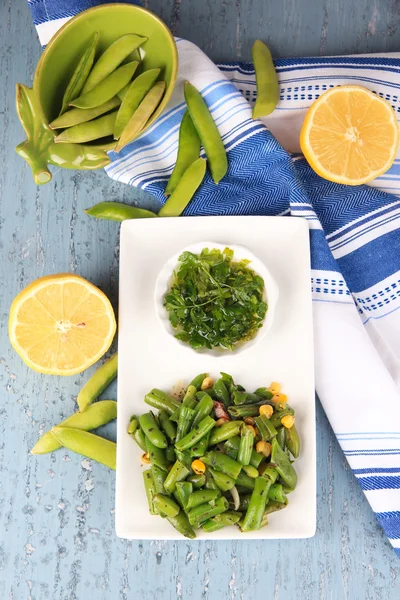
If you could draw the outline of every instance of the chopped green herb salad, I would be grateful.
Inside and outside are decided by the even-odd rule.
[[[264,299],[264,280],[248,266],[249,260],[234,261],[234,251],[226,247],[223,252],[217,249],[204,248],[199,255],[184,251],[179,258],[179,264],[174,273],[171,286],[165,297],[164,305],[169,314],[169,319],[173,328],[177,330],[176,338],[191,345],[194,349],[219,347],[233,351],[236,344],[252,339],[262,325],[267,309],[267,305]]]

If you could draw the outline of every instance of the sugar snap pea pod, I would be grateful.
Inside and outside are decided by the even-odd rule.
[[[280,484],[276,484],[276,483],[271,485],[268,491],[268,498],[271,500],[281,503],[286,503],[287,499],[285,494],[283,490],[283,486]]]
[[[114,470],[116,469],[116,444],[113,442],[88,432],[78,429],[63,427],[53,427],[51,431],[62,446],[72,451],[94,460]]]
[[[154,417],[153,413],[149,412],[144,414],[139,417],[139,422],[142,429],[148,439],[158,448],[163,449],[167,448],[168,444],[165,434],[160,430],[156,421]]]
[[[213,489],[215,490],[219,489],[212,476],[211,477],[210,469],[207,469],[206,473],[205,474],[206,479],[205,488],[208,489]]]
[[[199,91],[189,82],[185,82],[184,89],[185,100],[191,117],[199,136],[207,157],[214,182],[218,184],[220,180],[224,177],[227,171],[228,167],[227,155],[220,134],[206,103]]]
[[[145,396],[144,400],[146,403],[154,408],[161,410],[164,410],[170,415],[182,404],[173,397],[166,393],[161,390],[154,388]]]
[[[229,392],[222,378],[220,378],[214,383],[213,390],[215,394],[217,400],[221,402],[227,407],[231,405],[231,400]]]
[[[297,482],[297,475],[288,457],[275,438],[271,441],[272,445],[271,463],[274,463],[275,467],[278,472],[280,477],[287,486],[292,489],[295,489]]]
[[[282,427],[278,430],[276,437],[276,441],[277,440],[280,446],[284,451],[286,443],[285,429],[286,428]]]
[[[211,413],[213,409],[213,401],[209,395],[206,392],[199,402],[195,410],[196,411],[193,422],[193,426],[195,426],[203,419]]]
[[[176,442],[177,444],[183,438],[184,438],[190,429],[195,415],[195,411],[187,406],[183,406],[180,410],[177,429]]]
[[[254,393],[256,393],[254,394],[266,400],[271,400],[273,396],[273,393],[266,388],[264,387],[260,387],[262,388],[258,388]]]
[[[232,394],[232,398],[234,405],[253,404],[259,402],[260,402],[260,397],[259,397],[255,394],[243,391],[234,391]]]
[[[215,445],[235,436],[241,431],[242,421],[231,421],[225,423],[221,426],[216,428],[212,431],[210,436],[209,445]]]
[[[69,82],[63,97],[61,110],[60,114],[64,113],[67,109],[70,102],[79,96],[86,82],[93,64],[98,40],[98,32],[95,32],[87,48],[81,58]]]
[[[176,458],[181,462],[190,470],[191,468],[192,458],[190,452],[190,450],[186,450],[181,452],[175,449]]]
[[[195,528],[199,527],[203,522],[216,515],[224,512],[228,509],[229,505],[227,498],[221,497],[216,500],[214,504],[205,503],[195,507],[188,511],[188,515],[189,521]]]
[[[250,502],[241,527],[242,531],[249,531],[256,530],[260,528],[265,509],[267,499],[268,487],[267,481],[263,477],[258,477],[255,481],[255,486],[251,496]]]
[[[190,524],[187,516],[182,509],[175,517],[166,516],[167,519],[172,526],[180,533],[184,536],[190,539],[195,539],[196,537],[195,532]]]
[[[196,395],[197,400],[200,400],[206,395],[210,396],[213,400],[216,400],[216,397],[214,392],[212,388],[210,388],[206,390],[208,391],[198,391]]]
[[[206,171],[206,160],[199,158],[189,166],[178,183],[175,189],[164,205],[160,210],[158,214],[159,217],[169,217],[180,216],[187,206],[202,182]]]
[[[190,470],[186,468],[184,464],[177,460],[172,467],[167,476],[164,483],[164,487],[166,491],[170,494],[174,492],[177,482],[184,480],[189,474]]]
[[[85,94],[93,89],[115,71],[120,64],[135,50],[145,42],[148,38],[132,34],[128,34],[119,38],[106,49],[96,62],[87,79],[81,94]]]
[[[170,464],[173,464],[174,463],[176,458],[175,453],[175,449],[173,445],[170,445],[165,449],[165,453],[166,459]]]
[[[140,426],[139,422],[136,416],[134,415],[132,416],[131,416],[128,428],[128,433],[131,434],[135,432]]]
[[[225,443],[225,452],[230,456],[236,460],[238,454],[240,442],[240,436],[235,436],[229,439]],[[264,458],[261,454],[257,453],[253,448],[251,455],[250,461],[250,465],[254,466],[257,470]]]
[[[153,444],[147,436],[145,436],[146,449],[149,454],[150,460],[152,466],[154,465],[158,467],[166,472],[168,472],[169,463],[166,459],[164,450],[157,447]]]
[[[144,72],[135,78],[133,82],[129,84],[125,94],[123,96],[122,103],[119,110],[115,124],[114,137],[117,141],[121,135],[128,122],[156,81],[161,71],[161,68],[155,68]]]
[[[287,507],[288,502],[286,500],[286,503],[281,503],[269,500],[266,506],[263,517],[261,525],[261,527],[268,525],[268,515],[274,512],[279,511]]]
[[[202,384],[205,378],[210,374],[206,373],[202,373],[198,375],[190,382],[190,385],[192,385],[196,387],[199,392],[201,389]]]
[[[215,516],[205,522],[202,527],[205,532],[210,533],[218,530],[226,526],[234,525],[238,523],[241,517],[241,513],[236,511],[227,511],[223,513]]]
[[[180,510],[178,504],[168,496],[161,494],[156,494],[153,499],[154,506],[158,509],[158,511],[164,515],[172,517],[176,516]]]
[[[141,218],[148,218],[157,217],[156,214],[148,210],[128,205],[118,202],[101,202],[88,209],[85,209],[85,213],[90,216],[100,219],[110,220],[120,222],[127,220]]]
[[[257,94],[256,102],[253,109],[253,119],[259,118],[271,114],[275,109],[279,99],[279,85],[271,54],[267,46],[259,40],[255,40],[252,49],[252,57],[255,69]]]
[[[101,105],[112,99],[131,79],[139,63],[136,61],[132,61],[118,68],[89,92],[85,93],[71,101],[69,105],[83,109],[92,109]]]
[[[207,435],[200,439],[198,443],[191,447],[190,452],[191,457],[200,457],[204,455],[207,450],[209,445],[209,441],[211,432],[210,431]]]
[[[188,449],[195,445],[198,441],[214,428],[216,422],[211,417],[207,416],[181,439],[174,445],[178,451],[183,451]]]
[[[130,118],[128,122],[125,126],[120,136],[117,144],[115,150],[117,153],[129,143],[135,139],[146,124],[158,106],[164,94],[166,88],[166,84],[163,80],[154,84],[153,86],[143,99],[136,110]]]
[[[268,418],[264,415],[261,415],[255,418],[255,423],[261,437],[263,441],[269,441],[277,435],[277,430]]]
[[[241,428],[241,434],[237,460],[241,465],[249,465],[254,442],[254,429],[250,426],[243,424]]]
[[[206,481],[206,479],[205,475],[201,475],[191,474],[193,475],[189,475],[186,479],[186,481],[191,483],[195,489],[197,489],[201,488],[205,485]]]
[[[251,493],[247,493],[242,495],[241,494],[240,501],[239,510],[242,512],[246,511],[249,505],[251,497]]]
[[[216,470],[221,471],[234,479],[237,479],[241,470],[242,465],[235,460],[224,454],[220,452],[212,451],[201,458],[201,459],[206,465],[210,466]]]
[[[229,406],[227,410],[230,415],[235,418],[243,418],[251,416],[257,416],[259,413],[259,405],[253,404],[237,406]]]
[[[116,353],[108,359],[103,365],[101,365],[89,379],[78,394],[77,401],[80,412],[83,412],[108,386],[115,378],[117,374],[118,364],[118,354]]]
[[[173,192],[184,173],[187,169],[200,155],[201,142],[188,110],[183,114],[179,132],[178,153],[176,163],[165,190],[165,195],[168,196]]]
[[[241,471],[238,476],[236,480],[236,484],[246,489],[247,490],[253,490],[254,488],[255,483],[255,479],[250,477],[243,471]]]
[[[186,391],[183,399],[181,404],[171,416],[170,418],[172,421],[179,422],[180,412],[183,406],[193,409],[197,405],[196,398],[196,390],[195,386],[189,385]]]
[[[275,428],[281,427],[282,425],[281,420],[284,416],[289,415],[294,415],[294,411],[290,406],[286,405],[285,409],[280,410],[276,410],[270,419],[271,423],[273,424]]]
[[[112,110],[120,105],[119,97],[115,96],[108,101],[94,108],[90,109],[73,108],[64,113],[49,124],[52,129],[63,129],[90,121]]]
[[[96,403],[91,406],[83,413],[78,412],[72,415],[60,423],[57,427],[70,427],[87,431],[97,428],[109,422],[117,417],[117,402],[109,400],[105,400]],[[51,431],[48,431],[40,438],[31,451],[32,454],[42,454],[51,452],[58,449],[62,446],[53,435]]]
[[[193,491],[193,486],[191,482],[187,481],[180,481],[182,482],[177,482],[176,487],[174,493],[175,498],[176,498],[183,509],[186,510],[188,498]]]
[[[144,434],[140,427],[137,428],[137,429],[131,432],[129,432],[130,435],[141,449],[145,452],[147,452],[146,441],[145,435]],[[85,411],[86,412],[82,414],[84,414],[87,412]]]
[[[275,483],[279,475],[279,474],[275,467],[273,467],[269,463],[263,471],[261,476],[270,481],[272,485],[274,483]]]
[[[254,479],[259,476],[259,473],[257,469],[253,466],[249,464],[250,465],[243,465],[242,469],[244,473],[250,477],[250,478],[254,478]]]
[[[48,148],[48,163],[69,169],[77,169],[94,170],[104,167],[110,163],[110,159],[103,148],[98,148],[87,145],[71,143],[52,143]]]
[[[153,515],[158,514],[158,510],[154,504],[154,497],[156,493],[154,482],[151,470],[143,471],[142,476],[143,474],[144,485],[150,513]]]
[[[74,126],[66,129],[55,138],[55,143],[82,143],[103,138],[112,134],[113,129],[116,116],[116,111],[114,111],[91,121]]]
[[[290,428],[283,428],[285,433],[285,444],[288,449],[292,455],[295,459],[299,457],[300,451],[300,440],[295,424]]]
[[[224,473],[217,471],[213,469],[209,469],[209,470],[216,485],[220,490],[225,492],[231,490],[235,485],[236,481]]]
[[[208,503],[213,501],[217,499],[220,495],[219,490],[203,489],[205,490],[199,490],[195,491],[189,496],[187,504],[187,510],[194,508],[202,504]]]
[[[160,410],[158,414],[158,420],[161,427],[170,442],[174,442],[176,438],[176,427],[174,423],[170,421],[168,413],[164,410]]]
[[[164,482],[167,476],[167,472],[156,465],[152,463],[151,468],[151,470],[155,488],[156,493],[162,494],[166,494],[166,492],[164,486]]]

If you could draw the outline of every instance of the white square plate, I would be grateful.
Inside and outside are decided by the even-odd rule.
[[[301,437],[302,451],[295,465],[299,484],[289,497],[289,506],[283,511],[269,515],[269,525],[261,530],[242,534],[237,527],[224,528],[208,535],[199,529],[198,537],[204,539],[250,539],[305,538],[315,535],[316,517],[316,460],[313,337],[308,226],[306,220],[289,217],[219,217],[202,217],[129,220],[122,223],[120,250],[119,343],[116,507],[116,531],[118,536],[131,539],[185,539],[165,520],[149,514],[142,478],[141,451],[126,432],[131,414],[141,414],[149,409],[142,398],[154,387],[168,390],[181,378],[187,383],[200,372],[208,372],[216,378],[221,370],[232,374],[235,380],[250,391],[274,381],[280,382],[296,413],[296,425]],[[241,353],[220,357],[198,353],[181,346],[163,328],[156,315],[154,300],[155,281],[166,260],[188,245],[205,240],[228,245],[239,244],[246,247],[267,266],[279,289],[279,297],[271,330],[258,344]]]

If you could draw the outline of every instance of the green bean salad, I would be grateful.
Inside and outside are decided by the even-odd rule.
[[[287,403],[287,396],[281,392],[279,383],[273,382],[268,388],[262,387],[251,393],[235,383],[231,375],[224,373],[215,381],[204,372],[194,378],[180,393],[171,394],[154,387],[144,398],[145,402],[158,412],[157,416],[151,411],[140,416],[132,415],[127,431],[143,452],[141,461],[151,466],[143,472],[144,486],[150,513],[167,519],[172,526],[190,540],[196,537],[196,528],[209,533],[230,525],[237,525],[243,533],[258,530],[268,524],[268,514],[285,508],[288,503],[287,495],[296,488],[297,476],[292,464],[300,452],[300,441],[295,425],[295,412]]]

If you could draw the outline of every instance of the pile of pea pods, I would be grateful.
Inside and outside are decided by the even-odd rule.
[[[192,539],[196,537],[196,529],[200,528],[209,533],[230,525],[237,525],[243,533],[258,530],[268,524],[268,514],[286,508],[288,503],[287,494],[296,488],[297,476],[292,463],[300,454],[300,441],[295,425],[295,412],[287,403],[287,396],[281,393],[279,384],[274,382],[267,388],[259,388],[253,393],[246,392],[242,386],[235,384],[231,375],[223,373],[215,383],[208,374],[203,373],[194,378],[179,398],[155,388],[145,396],[145,403],[159,410],[157,417],[151,411],[140,416],[132,416],[127,430],[143,452],[142,462],[151,466],[142,473],[150,514],[164,517],[184,536]]]

